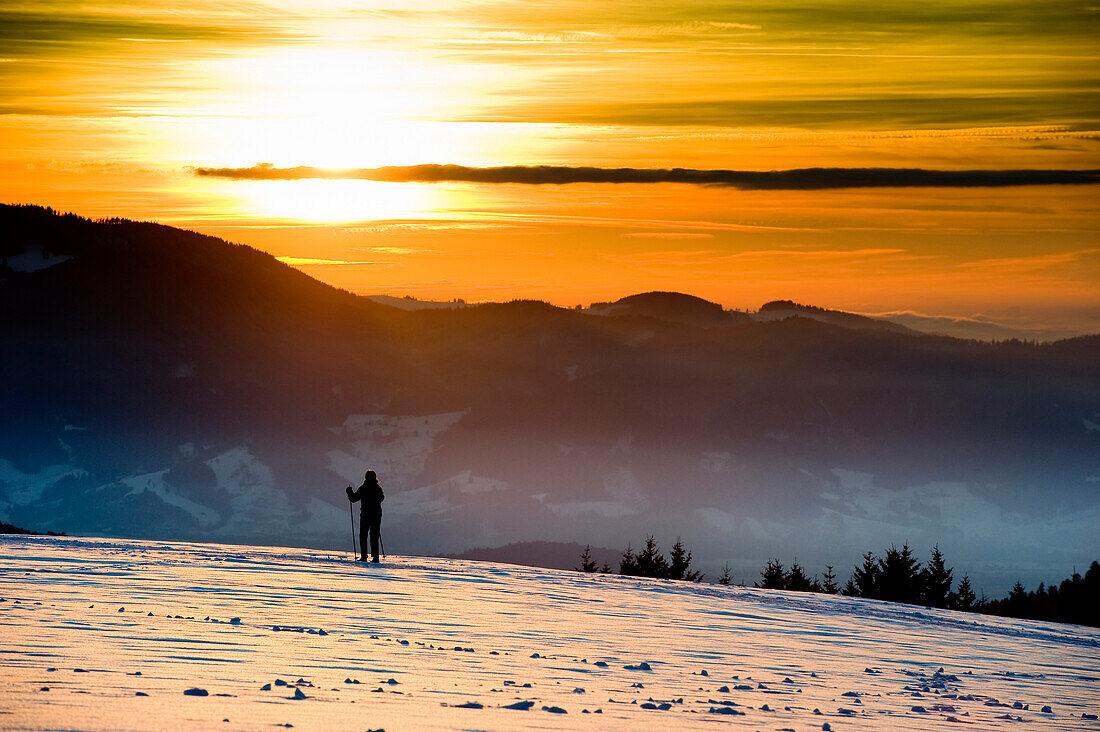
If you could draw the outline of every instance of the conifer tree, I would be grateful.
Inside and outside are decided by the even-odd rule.
[[[970,610],[974,605],[976,598],[967,574],[961,580],[954,595],[954,601],[953,605],[954,609],[963,610]]]
[[[692,558],[691,553],[685,550],[680,537],[677,537],[676,541],[670,551],[669,571],[668,575],[670,579],[683,579]]]
[[[879,564],[873,552],[868,551],[863,558],[863,564],[854,568],[853,573],[845,590],[845,594],[866,598],[879,598],[880,576]]]
[[[782,564],[776,559],[770,559],[765,568],[761,573],[761,581],[758,586],[765,589],[785,589],[786,585],[785,581],[786,575]]]
[[[631,547],[628,543],[628,548],[622,555],[620,562],[619,574],[629,576],[635,576],[639,575],[637,557],[633,552]]]
[[[945,567],[943,555],[935,544],[930,559],[921,573],[921,601],[926,605],[937,608],[944,608],[948,606],[948,598],[951,593],[953,569]]]
[[[879,560],[879,585],[877,598],[893,602],[916,603],[921,598],[919,565],[907,543],[900,549],[893,545],[887,550],[885,558]]]
[[[670,559],[668,563],[668,577],[672,579],[690,581],[699,581],[701,578],[701,573],[696,571],[690,571],[690,567],[692,560],[692,554],[684,548],[679,536],[676,541],[670,552]]]
[[[668,562],[662,554],[658,545],[655,540],[653,534],[647,537],[643,550],[636,557],[638,575],[643,577],[666,578],[670,575]]]
[[[809,578],[796,560],[791,566],[784,576],[784,588],[788,590],[806,592],[813,591],[816,583]]]
[[[838,594],[840,589],[836,582],[836,576],[832,565],[826,565],[826,569],[823,576],[823,580],[822,591],[828,594]]]
[[[724,565],[722,573],[717,580],[718,584],[725,585],[727,586],[731,584],[732,580],[729,567],[727,561]]]
[[[591,549],[590,545],[586,545],[585,549],[580,558],[581,562],[581,566],[573,569],[587,573],[595,573],[597,570],[597,563],[591,558]]]

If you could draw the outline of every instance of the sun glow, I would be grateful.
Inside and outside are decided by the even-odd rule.
[[[323,167],[372,166],[406,163],[410,160],[463,159],[472,154],[456,127],[440,121],[462,109],[469,98],[479,93],[477,73],[443,73],[441,63],[409,51],[352,48],[294,47],[283,50],[204,61],[201,74],[219,79],[226,92],[211,106],[218,119],[217,134],[193,141],[211,164],[232,161],[242,163],[308,164]]]
[[[348,47],[303,46],[202,60],[195,71],[206,77],[219,79],[220,95],[203,103],[203,113],[184,128],[167,129],[163,139],[165,157],[177,157],[182,165],[198,159],[209,165],[249,165],[261,162],[282,165],[308,164],[322,167],[375,166],[405,164],[410,160],[465,160],[483,162],[498,154],[501,141],[487,130],[471,135],[467,125],[445,121],[449,111],[455,114],[476,94],[483,73],[476,70],[441,73],[441,62],[412,51],[383,50],[360,46]],[[460,196],[437,187],[369,182],[307,180],[290,182],[237,182],[220,187],[224,197],[218,206],[225,216],[318,222],[333,222],[425,216],[460,203]]]
[[[979,14],[967,0],[948,0],[918,11],[902,3],[840,9],[835,0],[811,0],[805,4],[739,3],[720,12],[708,1],[639,4],[518,3],[507,0],[275,0],[265,3],[34,0],[1,14],[5,41],[0,67],[0,202],[34,202],[87,215],[140,218],[202,229],[303,261],[360,262],[359,250],[400,245],[418,252],[385,269],[316,264],[316,274],[331,283],[364,292],[397,291],[449,298],[544,297],[565,304],[647,289],[677,289],[746,308],[777,296],[862,311],[908,310],[927,304],[968,315],[1035,302],[1097,318],[1098,216],[1095,185],[1007,189],[750,192],[656,185],[393,184],[347,180],[249,181],[197,176],[195,168],[296,167],[343,169],[444,164],[478,167],[537,165],[612,168],[687,168],[765,171],[804,168],[913,168],[929,170],[1095,170],[1100,149],[1095,99],[1095,20],[1075,4],[990,0]],[[859,251],[900,248],[911,254],[876,258],[853,277],[849,259],[814,260],[790,256],[750,259],[755,252]],[[650,266],[658,245],[681,263]],[[1041,263],[1041,275],[989,262]],[[341,238],[331,232],[352,221],[357,231]],[[715,250],[714,259],[691,259],[699,248]]]
[[[288,220],[317,223],[393,219],[421,218],[441,207],[446,191],[425,185],[412,185],[354,180],[302,180],[298,181],[243,181],[234,183],[229,194],[235,199],[226,204],[226,209],[234,211],[241,217],[254,217],[273,220]]]

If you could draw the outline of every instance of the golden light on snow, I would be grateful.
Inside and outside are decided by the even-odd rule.
[[[34,730],[78,727],[87,730],[258,728],[292,725],[296,728],[677,730],[725,723],[737,728],[803,728],[924,730],[954,717],[986,730],[997,727],[1008,712],[1035,730],[1066,729],[1085,722],[1079,714],[1097,712],[1094,687],[1079,678],[1100,676],[1096,628],[1048,624],[840,597],[623,577],[434,558],[390,556],[379,566],[363,567],[339,552],[203,544],[8,536],[0,538],[0,572],[6,577],[0,611],[4,656],[5,727]],[[939,683],[947,697],[913,691]]]

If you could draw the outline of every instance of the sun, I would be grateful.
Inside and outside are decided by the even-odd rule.
[[[261,219],[272,221],[295,221],[315,223],[425,218],[442,206],[441,200],[445,192],[426,185],[412,185],[356,180],[299,180],[295,181],[246,181],[232,182],[223,186],[222,202],[227,212],[232,211],[238,218]]]

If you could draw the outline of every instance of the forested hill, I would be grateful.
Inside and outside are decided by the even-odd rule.
[[[1100,452],[1100,338],[1093,336],[1046,344],[986,343],[920,335],[858,319],[790,317],[760,322],[675,293],[652,293],[595,315],[532,301],[416,311],[399,310],[324,285],[256,250],[165,226],[124,221],[95,222],[34,207],[3,206],[0,295],[4,323],[0,375],[5,391],[0,427],[0,519],[47,529],[134,536],[331,544],[347,536],[341,488],[374,465],[388,490],[388,539],[407,551],[448,552],[536,539],[620,546],[630,537],[663,529],[689,538],[705,571],[742,552],[751,568],[781,548],[826,544],[853,552],[877,537],[945,543],[957,560],[991,561],[993,551],[1036,551],[1042,560],[1094,553],[1078,524],[1096,510]]]

